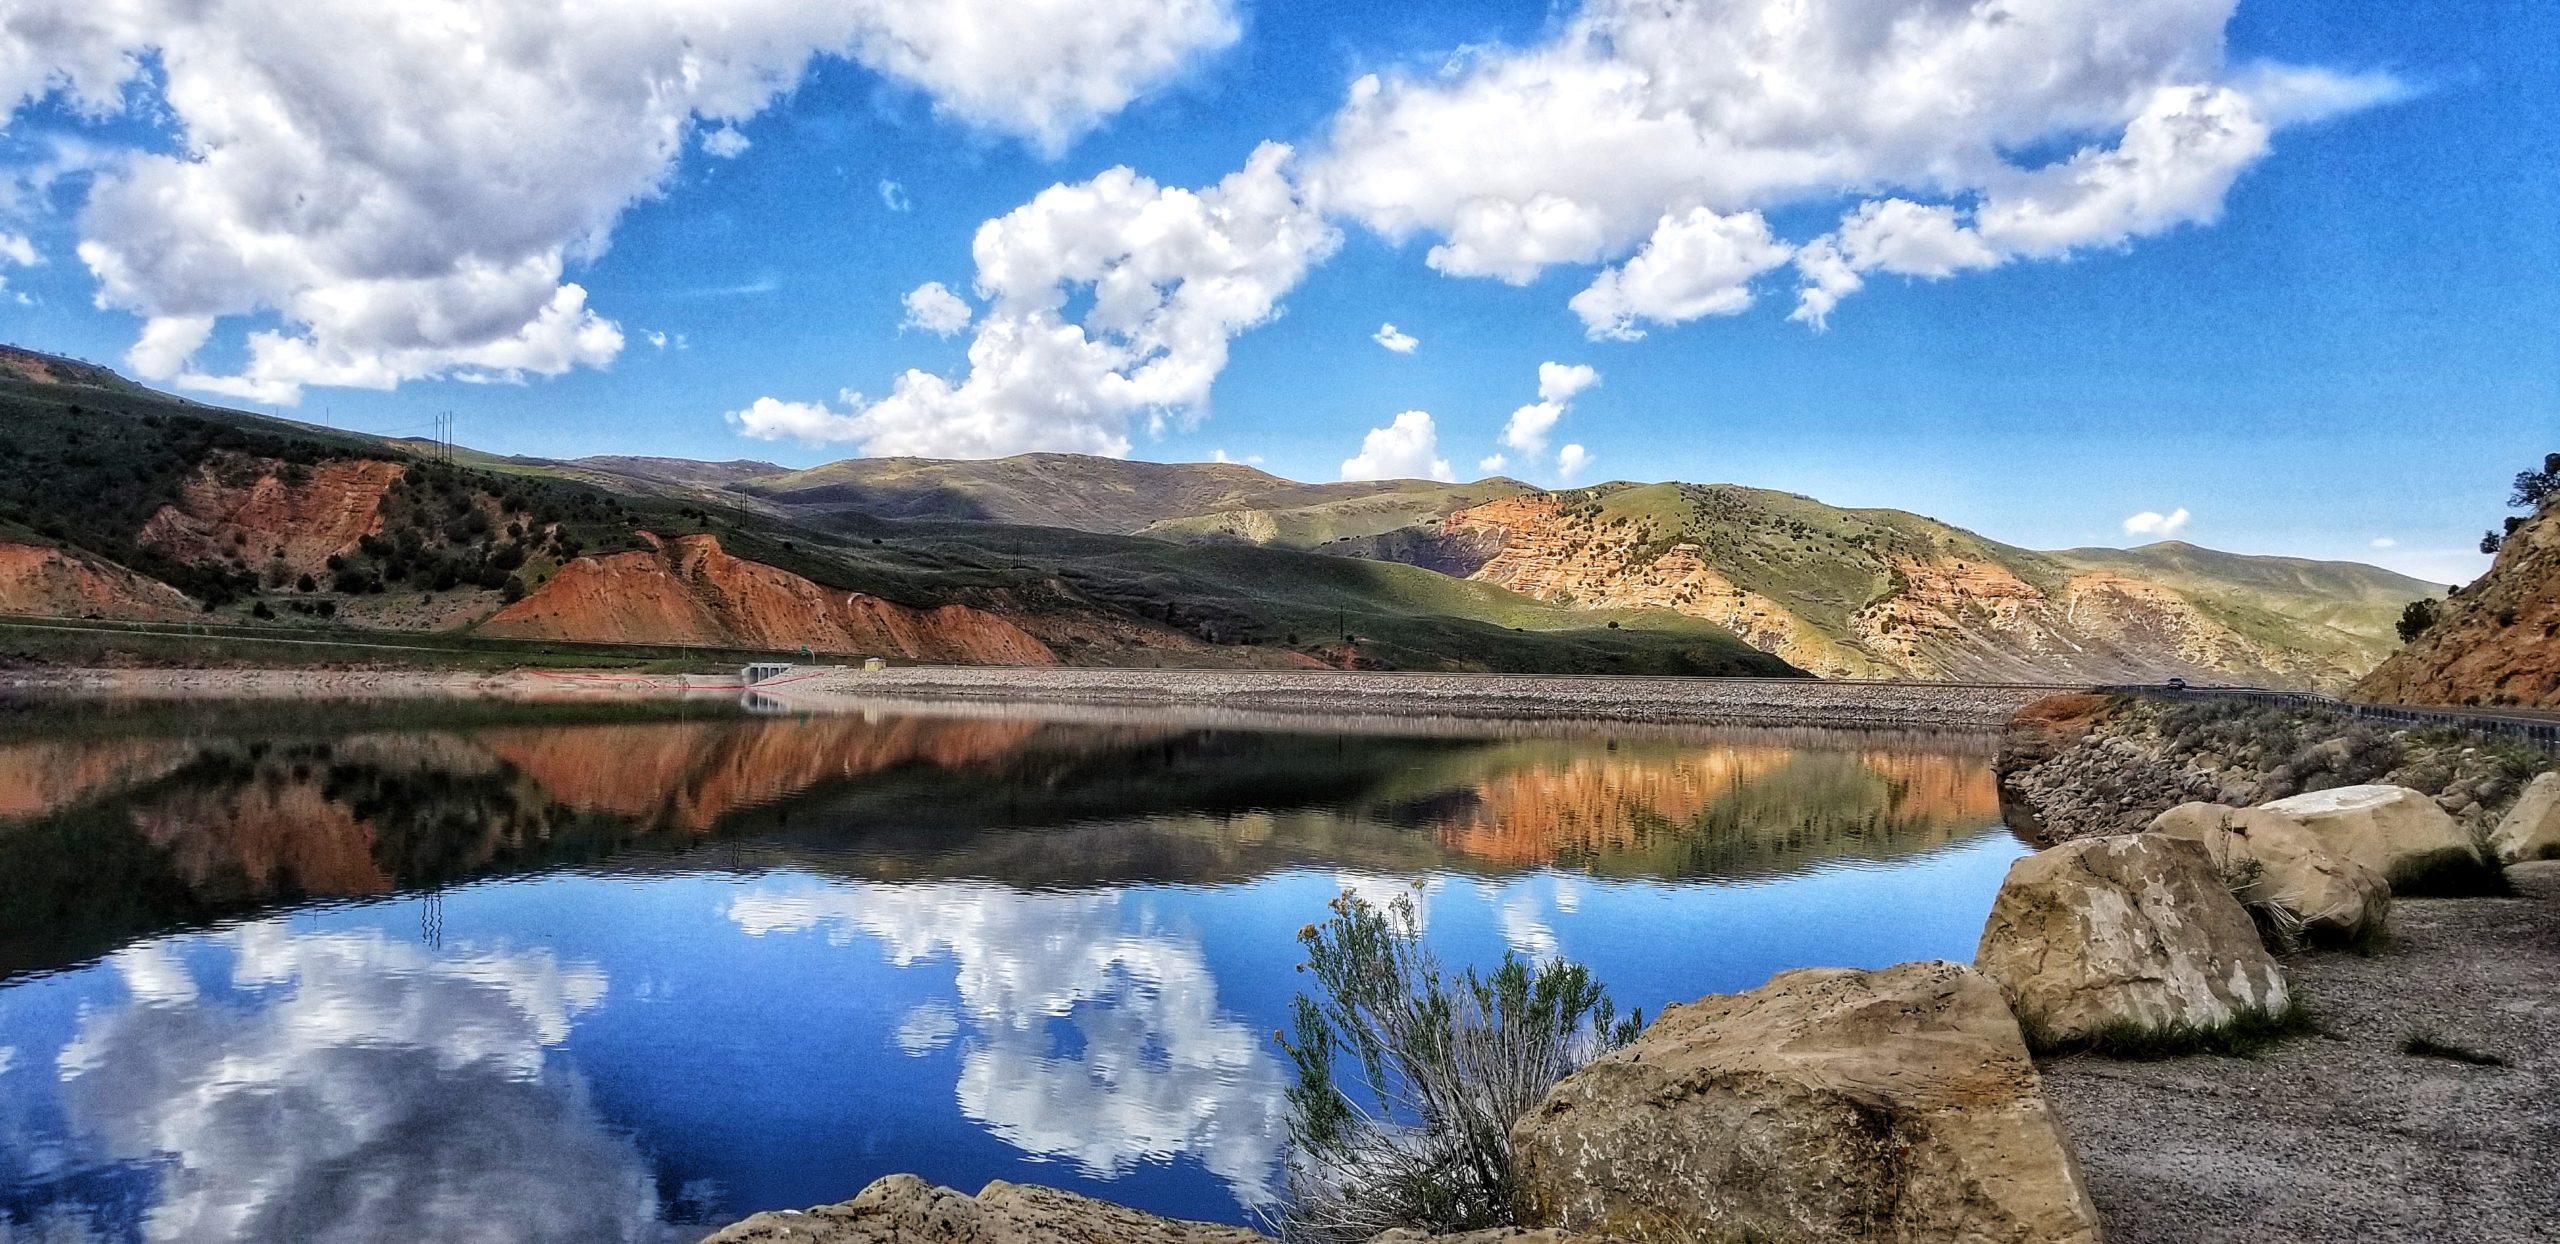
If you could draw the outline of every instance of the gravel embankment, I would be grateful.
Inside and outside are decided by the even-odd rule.
[[[803,704],[874,699],[1043,702],[1068,704],[1195,705],[1278,713],[1503,718],[1578,718],[1673,723],[1984,729],[2002,725],[2020,705],[2050,693],[2050,688],[1985,687],[1912,683],[1839,683],[1808,680],[1470,675],[1341,672],[903,667],[877,671],[833,671],[774,685],[772,692]]]
[[[2255,1060],[2193,1058],[2149,1064],[2074,1057],[2046,1066],[2045,1085],[2075,1139],[2111,1244],[2183,1244],[2190,1241],[2548,1241],[2560,1238],[2560,1182],[2550,1177],[2553,1155],[2560,1152],[2560,861],[2515,866],[2520,898],[2400,900],[2392,910],[2396,943],[2378,957],[2316,953],[2288,962],[2288,973],[2318,1014],[2325,1035],[2290,1042]],[[2412,1032],[2500,1058],[2506,1067],[2482,1067],[2400,1051]]]

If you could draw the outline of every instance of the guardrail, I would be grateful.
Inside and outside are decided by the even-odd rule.
[[[2150,698],[2200,700],[2212,699],[2237,700],[2299,708],[2313,708],[2365,719],[2412,725],[2447,725],[2486,734],[2515,738],[2547,751],[2560,753],[2560,715],[2389,705],[2352,701],[2317,693],[2242,687],[2171,687],[2154,684],[2098,687],[2100,692],[2142,695]]]

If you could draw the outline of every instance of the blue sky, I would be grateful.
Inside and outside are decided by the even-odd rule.
[[[635,2],[625,23],[509,12],[432,37],[370,29],[392,5],[297,7],[302,46],[275,46],[273,0],[226,0],[122,30],[66,0],[30,0],[77,19],[0,28],[0,205],[0,339],[122,364],[172,387],[356,428],[409,429],[448,409],[474,445],[543,456],[620,451],[809,464],[855,453],[1100,449],[1171,461],[1225,454],[1295,477],[1504,470],[1537,483],[1674,478],[1778,486],[1842,504],[1907,507],[2030,547],[2142,542],[2128,517],[2219,548],[2375,561],[2446,581],[2471,574],[2512,472],[2560,444],[2560,83],[2548,70],[2560,18],[2547,4],[2018,0],[2039,40],[1969,63],[1860,43],[1885,28],[1964,35],[1966,5],[1832,0],[1796,40],[1735,43],[1761,15],[1749,0],[1647,16],[1641,6],[1122,0],[1034,12],[1039,6],[743,3],[709,36]],[[486,77],[437,38],[572,50],[577,74]],[[929,281],[958,293],[972,322],[947,336],[903,321],[902,299]],[[1797,312],[1828,254],[1851,284],[1815,331]],[[1595,382],[1532,417],[1545,362],[1593,368]],[[1012,212],[999,274],[973,263],[972,237]],[[1777,88],[1737,87],[1718,74],[1754,55]],[[1157,291],[1115,315],[1093,279]],[[1374,340],[1388,322],[1419,343],[1401,354]],[[419,0],[430,16],[479,11],[469,0]],[[1665,106],[1705,120],[1656,130]]]

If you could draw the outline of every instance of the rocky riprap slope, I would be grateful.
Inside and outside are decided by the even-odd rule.
[[[2490,573],[2441,603],[2435,622],[2357,687],[2359,697],[2396,703],[2560,708],[2560,504],[2546,503],[2537,514],[2505,539]]]
[[[1996,768],[2010,825],[2050,842],[2144,830],[2162,813],[2190,801],[2244,808],[2316,790],[2370,784],[2400,785],[2422,792],[2476,835],[2485,835],[2537,774],[2552,768],[2552,758],[2521,745],[2445,729],[2390,728],[2337,714],[2232,701],[2162,701],[2129,696],[2069,695],[2043,699],[2022,709],[2006,729]]]

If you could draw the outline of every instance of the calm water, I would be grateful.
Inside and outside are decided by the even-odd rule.
[[[1242,1221],[1275,1184],[1284,1064],[1269,1041],[1299,983],[1295,935],[1339,889],[1414,894],[1444,959],[1563,954],[1591,964],[1623,1003],[1646,1007],[1755,985],[1782,968],[1969,956],[2000,876],[2022,847],[2001,827],[1984,747],[1972,741],[1784,733],[1499,735],[1478,727],[1248,732],[1126,717],[761,717],[708,707],[605,720],[595,710],[234,708],[110,713],[21,707],[0,716],[0,1240],[688,1240],[746,1212],[840,1200],[892,1170],[970,1189],[993,1177],[1066,1185],[1175,1215]]]

